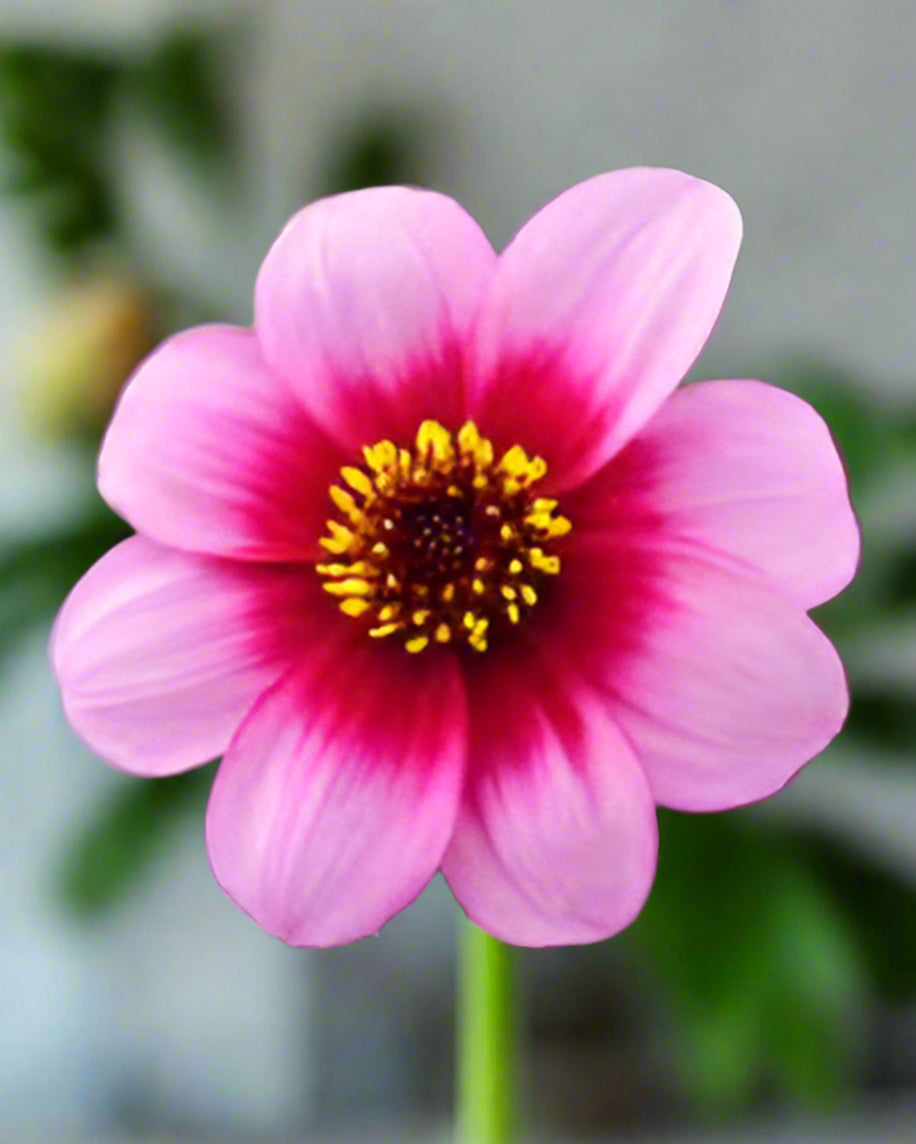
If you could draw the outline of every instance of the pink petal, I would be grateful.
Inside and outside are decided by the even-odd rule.
[[[256,705],[224,758],[213,788],[207,819],[208,850],[215,876],[229,896],[267,930],[293,945],[319,947],[341,944],[372,934],[420,893],[437,869],[452,832],[464,771],[466,744],[465,700],[460,674],[452,657],[446,654],[422,663],[408,658],[401,648],[382,647],[340,626],[322,650],[309,656]]]
[[[576,494],[576,503],[563,506],[574,516],[577,531],[614,529],[620,517],[622,497],[628,499],[627,514],[664,519],[664,532],[744,560],[807,609],[823,602],[845,587],[855,573],[859,552],[859,530],[849,502],[846,477],[827,426],[807,403],[784,391],[757,381],[716,381],[687,386],[673,396],[631,443]]]
[[[541,640],[573,657],[609,698],[613,713],[647,773],[656,801],[677,809],[699,811],[719,810],[761,799],[780,789],[839,732],[848,708],[848,691],[842,665],[832,645],[797,603],[739,562],[681,547],[666,548],[647,535],[588,537],[569,543],[562,573],[563,583],[538,632]]]
[[[308,637],[307,618],[315,612],[314,576],[300,567],[252,566],[182,553],[135,536],[112,549],[78,582],[60,611],[52,637],[51,655],[67,718],[90,748],[117,767],[140,775],[159,776],[179,772],[221,755],[254,700],[286,670]]]
[[[594,472],[641,428],[683,377],[705,343],[725,297],[741,236],[740,212],[728,195],[713,185],[672,170],[633,169],[602,175],[577,185],[555,199],[525,225],[501,256],[476,334],[470,409],[484,430],[503,444],[516,441],[547,459],[556,486],[570,487]]]
[[[344,458],[309,418],[289,389],[266,368],[253,332],[223,325],[194,328],[168,340],[143,363],[125,389],[103,444],[99,465],[99,487],[107,502],[139,531],[163,543],[195,551],[263,560],[301,560],[311,555],[329,509],[327,490]]]
[[[313,416],[351,451],[383,437],[412,438],[421,419],[432,417],[455,426],[463,416],[462,355],[468,331],[495,264],[495,254],[478,226],[451,198],[400,186],[359,191],[319,201],[299,212],[287,225],[268,254],[255,287],[255,324],[267,358],[290,382]]]
[[[547,659],[530,654],[524,662],[507,654],[470,676],[471,737],[468,788],[442,872],[470,919],[493,935],[516,945],[539,946],[592,942],[606,937],[626,927],[641,910],[654,878],[657,844],[654,807],[647,781],[632,752],[597,694]]]

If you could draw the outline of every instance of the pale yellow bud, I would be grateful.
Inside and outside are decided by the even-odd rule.
[[[65,290],[24,338],[19,355],[23,416],[39,434],[58,438],[101,433],[107,423],[124,382],[155,342],[152,298],[134,279],[111,273],[100,273],[80,279]]]

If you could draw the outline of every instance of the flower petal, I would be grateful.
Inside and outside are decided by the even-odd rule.
[[[576,519],[576,530],[616,528],[623,497],[629,501],[627,513],[664,517],[664,532],[744,560],[807,609],[826,601],[846,586],[854,575],[859,554],[859,529],[850,505],[845,472],[826,424],[806,402],[778,388],[756,381],[717,381],[689,385],[674,395],[630,444],[576,494],[578,503],[566,506]]]
[[[469,677],[471,724],[468,788],[442,872],[471,920],[498,938],[518,945],[539,946],[594,942],[619,931],[637,917],[654,879],[657,847],[655,812],[648,784],[629,746],[609,716],[608,705],[570,673],[561,673],[555,663],[532,654],[523,663],[505,654]]]
[[[601,175],[569,189],[527,222],[502,255],[476,331],[471,374],[470,410],[486,433],[502,443],[517,441],[546,458],[556,487],[571,487],[599,469],[649,418],[685,375],[706,341],[723,302],[742,235],[740,213],[728,195],[715,186],[673,170],[632,169]]]
[[[421,420],[432,417],[453,426],[463,418],[462,359],[467,333],[495,264],[495,254],[479,227],[454,201],[440,194],[403,187],[384,187],[353,192],[315,202],[293,217],[270,250],[258,277],[255,293],[255,324],[268,361],[287,378],[314,417],[350,451],[384,437],[412,438]]]
[[[300,651],[318,589],[302,567],[254,566],[183,553],[135,536],[112,549],[78,582],[60,611],[52,636],[51,655],[67,718],[91,749],[120,769],[147,776],[164,776],[207,762],[222,753],[254,700],[282,674]]]
[[[214,874],[226,893],[268,931],[293,945],[319,947],[343,944],[373,933],[420,893],[437,869],[452,833],[464,772],[466,745],[465,699],[460,674],[452,657],[443,654],[430,664],[408,659],[402,649],[370,644],[359,630],[350,640],[335,638],[280,682],[253,709],[225,757],[215,780],[207,816],[207,843]]]
[[[193,551],[261,560],[302,560],[312,555],[329,508],[327,490],[344,458],[311,420],[286,385],[265,366],[253,332],[223,325],[194,328],[170,339],[145,360],[126,387],[103,444],[99,465],[99,487],[107,502],[137,530],[161,542]]]
[[[743,563],[681,547],[663,548],[645,534],[635,537],[580,538],[569,544],[562,574],[565,581],[537,634],[550,646],[564,649],[609,697],[615,719],[631,743],[649,779],[656,802],[678,809],[694,811],[720,810],[762,799],[780,789],[839,732],[848,708],[848,691],[843,669],[833,646],[794,600],[756,576]]]

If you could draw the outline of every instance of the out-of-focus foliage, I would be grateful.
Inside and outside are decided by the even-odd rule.
[[[870,1002],[916,997],[916,911],[911,888],[811,831],[790,831],[743,812],[722,816],[661,815],[661,857],[657,883],[642,917],[620,941],[654,975],[685,1097],[703,1115],[723,1115],[745,1106],[767,1091],[820,1107],[839,1097],[859,1066],[857,1030]],[[11,160],[9,189],[28,201],[40,236],[74,270],[89,248],[103,243],[121,252],[125,246],[109,149],[117,115],[126,106],[146,112],[179,155],[196,162],[220,185],[238,175],[242,160],[233,118],[214,75],[212,47],[204,37],[183,35],[165,40],[144,59],[123,60],[18,46],[0,47],[0,136]],[[181,815],[203,806],[211,775],[209,769],[154,782],[124,780],[76,831],[60,857],[58,885],[65,907],[88,922],[117,907],[141,880],[150,876]],[[28,628],[51,617],[76,579],[128,531],[95,497],[67,527],[0,549],[0,667]],[[916,413],[882,412],[865,400],[865,390],[831,367],[804,361],[769,379],[807,396],[827,419],[847,459],[855,501],[870,495],[902,460],[916,459]],[[422,182],[423,119],[406,112],[374,110],[342,129],[320,170],[308,172],[307,185],[327,193],[387,182]],[[816,615],[841,648],[882,623],[916,613],[916,546],[866,534],[863,570],[851,588]],[[912,758],[914,697],[903,688],[893,695],[853,675],[854,703],[844,738],[866,760],[882,747]],[[174,298],[157,313],[159,332],[168,333],[175,313],[207,312],[198,298]]]
[[[82,823],[63,857],[58,876],[58,885],[64,907],[89,921],[107,912],[128,893],[154,860],[164,852],[186,814],[203,804],[212,781],[212,768],[207,767],[151,783],[125,780],[91,820]]]
[[[22,636],[35,625],[44,621],[57,610],[69,590],[84,571],[110,548],[128,535],[130,531],[101,501],[94,501],[83,517],[51,533],[0,548],[0,669],[6,667]]]
[[[897,1002],[912,1002],[916,993],[916,976],[913,953],[916,948],[916,911],[912,887],[904,884],[883,870],[866,865],[833,840],[809,839],[807,845],[808,858],[825,886],[842,905],[854,934],[859,954],[865,964],[869,983],[879,999],[890,1004]]]
[[[414,111],[389,108],[376,108],[366,115],[342,128],[326,161],[327,167],[323,180],[325,193],[338,193],[368,187],[403,183],[414,184],[422,182],[421,156],[428,133],[426,125]]]
[[[108,168],[106,127],[110,116],[119,69],[110,61],[74,53],[64,53],[48,48],[8,46],[0,50],[0,129],[5,147],[12,157],[12,171],[6,188],[31,198],[43,236],[53,248],[66,252],[115,233],[118,221],[113,187]]]
[[[853,1033],[868,994],[868,968],[858,945],[854,919],[811,861],[804,840],[767,829],[741,813],[697,817],[660,811],[661,860],[657,879],[648,903],[628,938],[643,959],[649,959],[658,977],[675,1040],[674,1055],[686,1096],[699,1110],[718,1115],[742,1107],[768,1085],[803,1103],[821,1107],[840,1095],[856,1063]]]
[[[168,141],[194,162],[228,160],[234,139],[233,119],[215,75],[212,46],[204,35],[184,32],[165,39],[145,58],[136,60],[44,46],[0,44],[0,135],[10,169],[5,189],[28,199],[40,232],[50,248],[69,259],[102,242],[117,242],[122,232],[111,143],[116,114],[131,106],[148,116]]]
[[[236,125],[224,98],[225,87],[219,84],[216,68],[216,54],[207,37],[178,31],[155,47],[149,58],[129,73],[127,79],[130,93],[142,111],[148,115],[183,159],[198,163],[218,163],[222,169],[230,166],[238,148],[238,135]]]

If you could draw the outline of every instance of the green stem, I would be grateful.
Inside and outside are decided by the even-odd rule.
[[[463,919],[460,933],[457,1061],[458,1069],[457,1102],[458,1140],[461,1144],[509,1144],[515,1137],[516,1058],[515,1053],[516,1016],[512,949]]]

